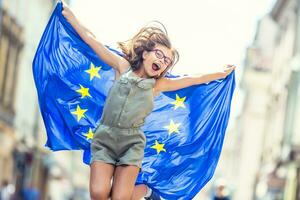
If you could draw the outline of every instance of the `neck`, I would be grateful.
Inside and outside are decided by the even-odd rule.
[[[132,72],[136,73],[134,74],[142,78],[150,78],[146,73],[145,69],[143,68],[145,67],[140,67],[140,69]]]

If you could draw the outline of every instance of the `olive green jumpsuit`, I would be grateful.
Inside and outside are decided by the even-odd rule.
[[[139,77],[129,68],[126,72],[121,75],[120,79],[115,81],[108,94],[103,111],[99,126],[96,131],[93,139],[91,148],[92,152],[92,158],[91,163],[94,161],[99,161],[115,165],[134,165],[140,167],[144,156],[144,150],[146,141],[146,137],[140,127],[143,126],[145,117],[150,114],[153,108],[153,89],[155,82],[154,78],[147,79]]]

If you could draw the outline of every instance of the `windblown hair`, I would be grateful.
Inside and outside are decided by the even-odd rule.
[[[141,66],[143,62],[143,52],[145,51],[149,51],[153,50],[156,44],[159,44],[164,46],[171,50],[173,56],[172,61],[173,61],[171,65],[167,67],[165,71],[158,77],[155,78],[158,78],[163,77],[167,72],[169,70],[178,62],[179,58],[179,54],[176,49],[173,48],[170,41],[165,28],[160,22],[155,21],[155,23],[159,23],[164,29],[164,31],[160,28],[155,26],[151,26],[147,25],[140,30],[133,38],[123,42],[118,42],[118,44],[124,54],[124,58],[129,62],[133,70],[133,71],[138,70]]]

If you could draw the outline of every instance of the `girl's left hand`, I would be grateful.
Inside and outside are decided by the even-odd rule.
[[[224,66],[222,70],[222,72],[221,72],[224,77],[224,78],[228,76],[234,69],[235,71],[236,66],[228,64]]]

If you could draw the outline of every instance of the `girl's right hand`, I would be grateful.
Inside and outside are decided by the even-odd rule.
[[[62,14],[65,17],[69,23],[73,25],[77,21],[76,17],[72,11],[67,4],[63,1],[62,2],[63,7]]]

